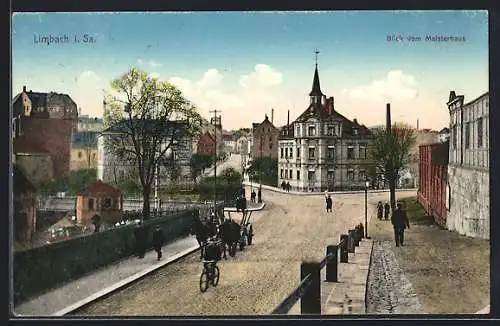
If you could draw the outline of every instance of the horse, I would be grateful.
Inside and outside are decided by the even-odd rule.
[[[196,239],[201,249],[200,251],[201,257],[201,259],[203,259],[204,253],[204,249],[207,242],[208,238],[214,235],[213,228],[209,223],[203,222],[198,218],[196,217],[193,221],[191,228],[190,234],[196,236]]]
[[[226,246],[228,247],[230,256],[235,256],[236,252],[236,245],[240,239],[240,235],[241,229],[240,225],[229,218],[224,220],[224,221],[219,227],[219,237],[222,242],[222,252],[225,260],[227,259],[226,250]]]

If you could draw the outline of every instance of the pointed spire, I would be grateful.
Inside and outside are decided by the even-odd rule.
[[[321,92],[320,85],[318,70],[317,63],[317,56],[319,52],[318,50],[315,51],[316,59],[315,72],[314,74],[312,90],[309,95],[310,96],[323,96],[323,93]]]

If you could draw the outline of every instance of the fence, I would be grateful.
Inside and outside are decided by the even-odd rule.
[[[355,253],[355,248],[364,236],[364,228],[362,224],[358,224],[355,228],[348,231],[348,234],[341,234],[338,245],[329,245],[326,249],[326,257],[320,262],[302,262],[300,270],[301,281],[297,288],[273,310],[272,314],[287,314],[297,302],[300,298],[301,302],[301,314],[321,314],[321,287],[320,272],[322,268],[326,267],[326,282],[338,282],[338,273],[339,249],[340,251],[340,263],[348,263],[348,253]]]

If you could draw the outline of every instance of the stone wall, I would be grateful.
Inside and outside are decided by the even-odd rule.
[[[467,236],[489,239],[490,229],[490,219],[489,204],[490,200],[489,191],[489,171],[477,169],[472,169],[449,165],[448,168],[448,177],[450,188],[450,210],[447,217],[447,228]]]
[[[16,162],[17,166],[21,167],[23,171],[30,181],[35,184],[39,184],[40,182],[53,180],[54,174],[54,168],[51,156],[50,154],[16,154]]]

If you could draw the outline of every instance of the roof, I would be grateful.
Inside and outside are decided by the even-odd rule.
[[[310,92],[309,96],[323,96],[323,94],[321,91],[320,86],[319,75],[317,67],[317,64],[315,70],[315,71],[313,79],[313,83],[311,92]]]
[[[29,140],[24,136],[18,136],[20,137],[16,137],[13,141],[13,152],[16,154],[22,153],[31,154],[51,154],[44,146],[35,140],[31,139]]]
[[[36,188],[33,184],[18,167],[14,165],[13,168],[13,189],[15,194],[31,192],[36,193],[37,189]]]
[[[223,136],[222,134],[222,139],[225,141],[233,141],[234,139],[233,135],[229,134],[224,134]]]
[[[96,182],[90,185],[78,192],[77,191],[77,196],[89,195],[102,194],[121,194],[121,192],[119,189],[115,188],[110,185],[105,183],[100,180],[97,180]]]
[[[53,92],[46,93],[44,92],[34,92],[30,90],[24,93],[28,95],[28,97],[32,104],[32,108],[35,109],[38,107],[42,107],[46,108],[54,104],[61,104],[65,107],[73,107],[73,113],[77,113],[77,108],[76,104],[70,96],[66,94]],[[21,102],[20,104],[21,95],[24,91],[17,94],[13,99],[13,114],[16,115],[23,113],[23,107]]]
[[[82,131],[78,132],[73,132],[72,137],[72,148],[76,149],[87,148],[97,148],[97,140],[98,132],[94,131]]]
[[[448,133],[450,132],[449,128],[445,127],[438,132],[441,134]]]

